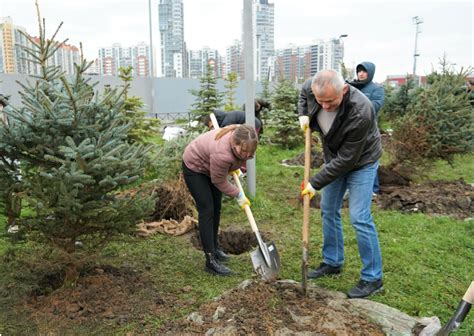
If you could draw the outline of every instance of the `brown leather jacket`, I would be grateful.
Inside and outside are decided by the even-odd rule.
[[[367,165],[375,163],[382,155],[381,137],[376,122],[374,109],[372,104],[365,95],[355,88],[349,85],[349,89],[343,98],[338,112],[329,132],[324,136],[317,120],[317,114],[322,108],[317,102],[311,88],[311,77],[303,84],[298,104],[298,114],[310,116],[310,129],[320,131],[323,147],[325,164],[319,172],[309,180],[314,188],[319,190],[339,177]]]

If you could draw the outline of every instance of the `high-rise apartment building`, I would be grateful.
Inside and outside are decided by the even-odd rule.
[[[159,7],[159,25],[161,45],[160,44],[161,64],[161,71],[163,76],[168,77],[187,77],[187,67],[188,69],[186,47],[184,39],[184,21],[183,0],[160,0]]]
[[[22,27],[14,25],[11,17],[2,17],[0,20],[0,73],[13,73],[30,74],[34,65],[27,61],[28,56],[23,47],[31,47],[32,45],[25,35],[27,34],[25,29]]]
[[[267,1],[269,0],[253,0],[253,22],[255,38],[254,42],[255,50],[254,49],[255,79],[258,81],[267,80],[269,71],[269,59],[275,55],[274,32],[274,4]]]
[[[244,80],[244,62],[242,50],[242,43],[238,40],[234,40],[233,44],[226,48],[226,60],[225,64],[226,64],[225,72],[228,73],[233,72],[237,73],[240,78]]]
[[[222,63],[222,59],[219,53],[216,49],[211,49],[208,47],[203,47],[203,49],[197,50],[192,50],[188,51],[188,74],[190,78],[199,78],[206,74],[208,64],[211,64],[215,72],[215,76],[218,78],[222,78],[224,74]]]
[[[132,47],[131,46],[133,72],[135,76],[140,77],[145,77],[151,75],[151,65],[150,59],[152,56],[150,46],[144,42],[142,42]]]
[[[70,75],[74,74],[75,69],[74,64],[80,63],[80,49],[73,45],[62,44],[52,56],[48,59],[47,64],[51,66],[59,66],[65,73]],[[32,74],[38,75],[41,73],[41,69],[39,65],[28,61],[29,65],[29,73]],[[39,43],[40,41],[39,37],[34,37],[32,38],[35,43]]]
[[[123,54],[123,49],[119,43],[115,43],[109,47],[104,47],[99,49],[99,69],[101,75],[118,75],[118,68],[125,65]]]
[[[296,81],[305,76],[305,72],[309,72],[309,67],[305,65],[306,55],[309,55],[309,46],[299,46],[291,45],[286,48],[277,50],[276,53],[276,74],[277,78],[282,79],[288,79],[292,81]]]
[[[296,46],[292,45],[287,48],[277,50],[276,55],[276,74],[277,78],[285,78],[294,81],[301,81],[313,75],[319,71],[325,69],[332,69],[341,72],[341,66],[344,55],[343,46],[341,40],[334,38],[328,41],[320,40],[315,40],[310,45],[300,46]]]
[[[119,68],[122,67],[132,66],[133,70],[133,75],[141,77],[148,76],[150,75],[150,48],[148,44],[143,42],[131,47],[122,47],[120,43],[115,43],[110,47],[99,48],[99,73],[103,75],[113,75],[115,76],[119,74]]]
[[[342,66],[344,55],[344,46],[341,38],[332,38],[330,42],[331,49],[332,55],[332,60],[331,69],[333,69],[341,73],[342,73]]]
[[[26,37],[29,36],[24,28],[14,25],[12,21],[11,17],[0,18],[0,73],[15,73],[33,75],[37,75],[41,72],[38,65],[31,61],[31,57],[25,50],[25,48],[34,49],[34,44]],[[74,63],[78,63],[80,59],[80,53],[78,48],[72,45],[62,44],[57,50],[54,55],[48,59],[48,65],[59,66],[67,74],[74,74]],[[39,37],[30,37],[34,42],[39,43]]]

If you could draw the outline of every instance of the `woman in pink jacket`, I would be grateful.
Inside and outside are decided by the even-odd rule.
[[[236,170],[247,160],[253,158],[258,144],[258,139],[254,128],[248,125],[231,125],[224,128],[209,131],[197,137],[186,147],[183,156],[183,175],[188,188],[196,203],[198,212],[199,232],[203,249],[206,259],[205,270],[213,274],[226,276],[231,274],[231,270],[221,263],[229,258],[218,245],[218,232],[220,220],[220,213],[223,193],[231,197],[235,197],[240,206],[250,205],[249,201],[237,187],[228,181],[227,175]]]

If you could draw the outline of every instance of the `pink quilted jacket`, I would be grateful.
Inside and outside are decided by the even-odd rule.
[[[239,193],[239,189],[228,181],[227,178],[229,171],[235,170],[241,167],[243,161],[236,157],[233,152],[231,146],[231,139],[233,132],[228,133],[218,140],[214,140],[219,130],[211,130],[199,136],[186,146],[183,156],[183,160],[186,166],[192,171],[210,176],[212,182],[222,193],[235,198]]]

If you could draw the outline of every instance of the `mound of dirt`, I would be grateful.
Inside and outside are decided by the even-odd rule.
[[[179,222],[183,220],[186,216],[195,217],[195,210],[194,201],[186,185],[182,176],[177,180],[163,183],[155,187],[153,191],[156,195],[155,210],[153,214],[153,219],[157,221],[165,219],[173,219]]]
[[[50,321],[52,325],[59,326],[70,323],[92,322],[100,320],[112,320],[114,325],[119,325],[142,319],[144,315],[152,313],[158,315],[165,309],[170,309],[174,300],[150,294],[149,289],[151,281],[139,273],[130,268],[117,268],[105,265],[92,268],[80,277],[75,288],[60,288],[48,295],[37,295],[42,289],[35,290],[30,302],[26,304],[26,308],[31,314],[32,318],[44,321]],[[42,285],[49,288],[55,286],[42,281]],[[47,276],[50,281],[54,280],[55,276]],[[169,306],[164,304],[170,302]]]
[[[474,187],[466,183],[462,180],[456,181],[430,181],[420,184],[412,184],[409,186],[381,186],[382,193],[377,197],[377,205],[383,209],[390,209],[399,210],[405,212],[421,212],[436,215],[447,215],[462,219],[472,217],[474,210]]]
[[[300,153],[302,154],[298,154],[295,158],[282,160],[281,164],[288,166],[304,166],[305,162],[304,153]],[[321,152],[312,149],[311,154],[311,168],[317,168],[321,166],[324,162],[324,160]]]
[[[410,184],[411,180],[409,177],[404,174],[403,174],[398,171],[393,167],[379,166],[378,171],[379,183],[381,186],[384,185],[390,185],[407,186]]]
[[[195,212],[195,203],[185,183],[183,176],[181,174],[178,179],[159,183],[153,182],[148,182],[127,190],[123,191],[118,194],[120,196],[135,196],[138,192],[148,195],[154,195],[155,203],[155,208],[151,217],[152,221],[171,220],[171,219],[180,222],[186,218],[186,216],[193,217],[197,217]]]
[[[187,318],[166,323],[158,332],[158,334],[172,335],[179,334],[220,335],[320,335],[383,335],[381,328],[351,308],[349,304],[328,295],[328,292],[315,290],[308,291],[308,297],[304,297],[300,292],[299,284],[288,282],[267,283],[260,281],[246,281],[239,287],[230,291],[213,301],[202,305],[197,312],[191,313]]]

